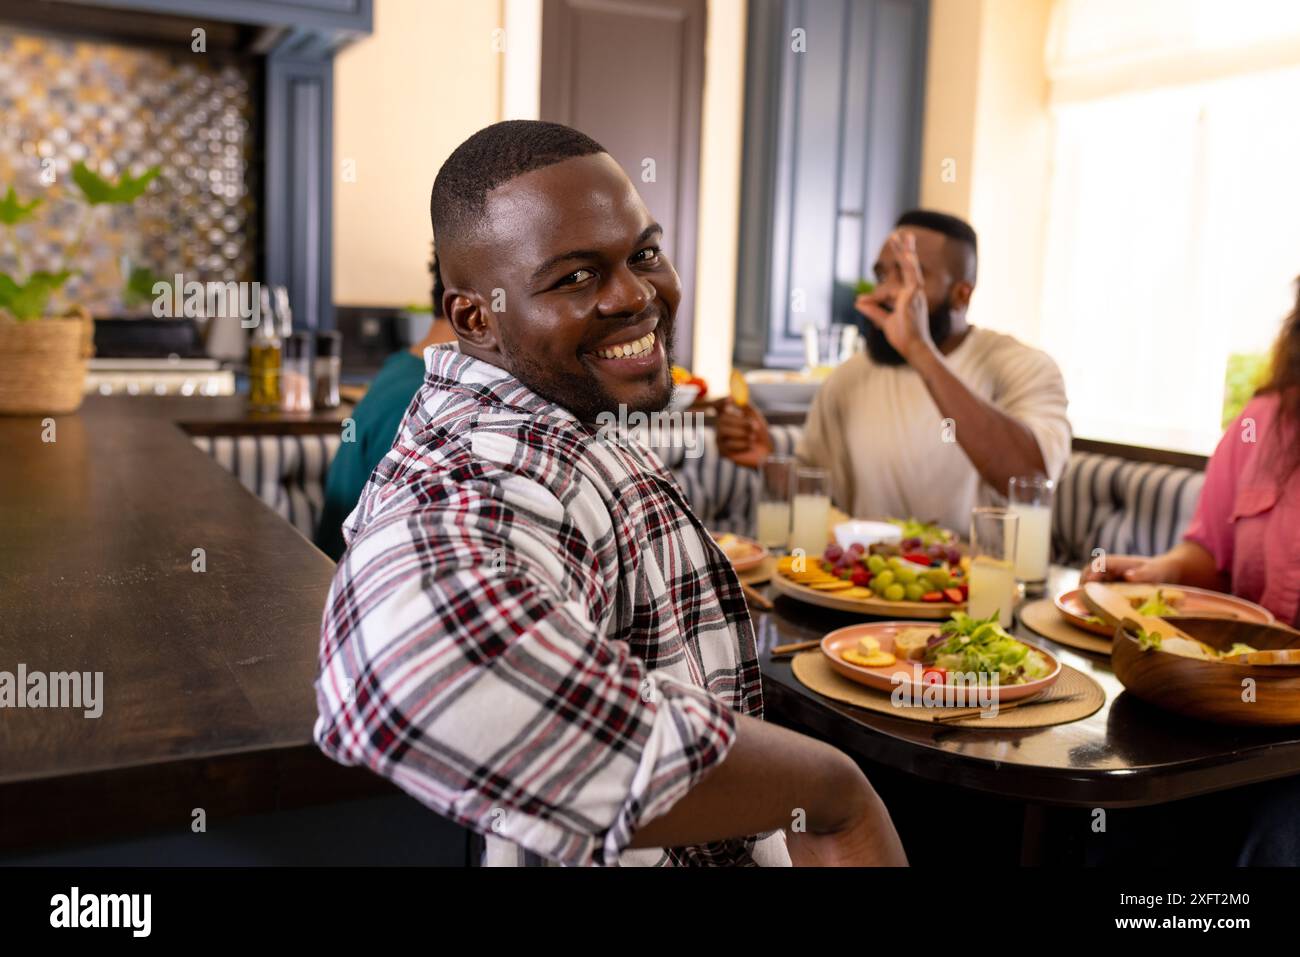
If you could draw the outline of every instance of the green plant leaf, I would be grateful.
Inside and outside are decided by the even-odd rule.
[[[154,286],[161,281],[170,287],[171,283],[144,265],[132,268],[125,287],[124,296],[124,304],[132,307],[152,302],[155,298]]]
[[[12,185],[10,185],[4,197],[0,199],[0,223],[9,226],[14,226],[33,217],[34,211],[44,200],[39,197],[25,204],[19,200]]]
[[[132,177],[125,171],[115,185],[88,168],[84,162],[79,161],[73,166],[72,177],[90,205],[109,204],[127,204],[132,202],[145,192],[151,182],[159,175],[160,167],[156,165],[148,169],[138,177]]]
[[[7,274],[0,273],[0,307],[11,313],[18,321],[27,321],[40,318],[45,314],[50,296],[74,274],[69,269],[57,272],[36,271],[23,283],[19,283]]]

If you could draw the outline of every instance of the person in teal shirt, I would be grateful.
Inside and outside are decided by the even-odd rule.
[[[341,443],[328,472],[323,505],[315,536],[316,545],[337,562],[346,549],[341,529],[342,522],[351,514],[370,475],[391,447],[404,414],[423,381],[425,371],[423,352],[428,346],[455,340],[455,335],[441,310],[442,286],[435,257],[430,267],[434,277],[433,304],[434,319],[428,333],[419,343],[388,357],[351,416],[355,423],[354,441]]]

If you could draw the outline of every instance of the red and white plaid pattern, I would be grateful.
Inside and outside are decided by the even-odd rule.
[[[544,858],[562,864],[739,864],[788,862],[782,833],[692,847],[628,850],[637,826],[665,812],[725,756],[734,738],[736,712],[761,717],[761,687],[752,627],[737,578],[660,461],[641,445],[607,440],[497,367],[443,346],[427,352],[427,373],[389,453],[377,468],[343,530],[349,548],[337,570],[324,615],[315,738],[324,752],[339,763],[366,765],[447,818]]]

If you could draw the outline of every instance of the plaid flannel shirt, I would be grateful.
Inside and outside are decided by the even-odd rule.
[[[437,812],[489,837],[488,857],[500,861],[503,848],[563,864],[788,864],[783,832],[698,846],[631,850],[628,846],[639,825],[664,813],[726,755],[735,735],[735,712],[761,717],[761,686],[752,626],[736,576],[657,457],[638,443],[608,440],[498,367],[443,346],[426,350],[427,374],[385,459],[376,468],[343,530],[349,545],[333,579],[323,623],[315,741],[336,762],[368,766]]]

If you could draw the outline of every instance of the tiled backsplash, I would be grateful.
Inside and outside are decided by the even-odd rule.
[[[78,194],[69,174],[77,160],[114,179],[125,170],[135,174],[156,163],[163,170],[148,192],[131,206],[99,206],[73,267],[81,271],[66,287],[63,302],[80,302],[98,316],[124,314],[125,266],[145,266],[166,279],[183,272],[186,281],[256,279],[258,218],[256,74],[251,64],[217,60],[205,54],[23,33],[0,26],[0,194],[12,183],[22,199],[46,198],[35,221],[18,226],[17,239],[27,269],[54,268],[78,232],[85,210],[68,199]],[[0,241],[0,271],[16,269],[10,236]],[[42,183],[42,170],[53,170],[54,183]]]

